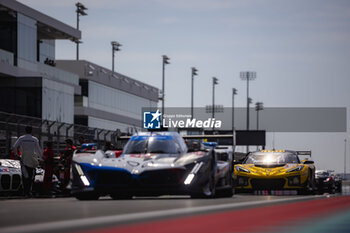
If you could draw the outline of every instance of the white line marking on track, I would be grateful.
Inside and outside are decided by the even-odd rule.
[[[287,198],[275,200],[267,200],[237,203],[226,204],[212,205],[199,207],[183,208],[167,210],[153,211],[118,215],[106,216],[93,217],[80,219],[58,221],[42,223],[30,224],[25,225],[0,228],[0,233],[18,233],[41,232],[48,232],[52,230],[61,231],[68,230],[74,228],[94,226],[98,225],[107,224],[116,224],[128,221],[132,221],[145,220],[152,218],[163,217],[169,217],[184,214],[192,214],[204,212],[209,211],[222,211],[242,207],[249,207],[257,205],[266,204],[271,204],[282,203],[291,201],[308,200],[319,198],[324,198],[324,196],[308,196],[306,197],[299,197]]]

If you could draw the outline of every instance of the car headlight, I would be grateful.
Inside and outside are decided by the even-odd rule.
[[[186,185],[192,184],[191,183],[195,176],[198,172],[202,166],[203,164],[203,162],[199,162],[201,163],[196,163],[191,171],[188,175],[184,182],[185,186]]]
[[[89,181],[85,175],[80,165],[76,163],[74,164],[76,171],[77,171],[79,175],[81,180],[85,186],[90,186],[90,182]]]
[[[298,175],[299,176],[294,176],[288,177],[288,185],[292,186],[296,185],[300,185],[300,176]]]
[[[247,169],[240,166],[237,166],[236,169],[237,171],[242,172],[250,173],[251,172]]]
[[[324,182],[328,182],[332,181],[332,177],[328,177],[328,178],[324,180]]]
[[[286,171],[289,172],[301,171],[304,167],[303,165],[302,165],[295,167],[288,170]]]

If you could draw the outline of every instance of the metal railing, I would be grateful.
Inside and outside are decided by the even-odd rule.
[[[96,128],[92,128],[87,126],[46,120],[39,118],[3,112],[0,112],[0,158],[6,158],[10,155],[13,144],[18,137],[24,134],[26,125],[32,126],[33,130],[32,134],[39,139],[41,146],[43,147],[45,142],[52,141],[53,145],[54,153],[58,154],[58,153],[62,152],[65,146],[65,141],[68,137],[73,140],[74,144],[79,144],[79,139],[82,135],[87,142],[96,142],[102,147],[105,145],[106,141],[110,141],[117,147],[121,147],[121,142],[116,139],[121,135],[126,135],[126,133],[121,133],[119,129],[111,130]]]

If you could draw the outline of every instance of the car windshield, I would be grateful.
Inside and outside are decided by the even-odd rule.
[[[329,173],[326,171],[316,171],[316,175],[319,176],[329,176]]]
[[[154,137],[145,136],[141,136],[143,137],[138,136],[131,138],[124,148],[124,154],[128,154],[149,153],[157,153],[170,154],[174,154],[178,153],[177,146],[175,145],[177,145],[173,138],[168,136],[160,136],[158,135]]]
[[[298,156],[295,154],[287,152],[256,152],[249,154],[243,163],[246,164],[279,164],[296,163],[300,163]]]

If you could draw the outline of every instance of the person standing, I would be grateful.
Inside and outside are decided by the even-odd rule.
[[[42,150],[40,146],[37,138],[31,135],[32,131],[32,126],[26,126],[25,129],[26,134],[18,138],[13,147],[14,152],[18,157],[18,150],[21,151],[21,155],[20,160],[22,176],[23,192],[25,197],[30,197],[31,195],[32,184],[35,176],[35,170],[39,163],[38,159],[42,160]]]
[[[46,195],[47,194],[51,194],[52,190],[52,182],[54,162],[54,154],[52,148],[53,143],[50,141],[49,140],[46,144],[47,146],[43,153],[44,165],[44,171],[43,189]]]
[[[113,150],[114,148],[113,144],[109,141],[106,141],[104,148],[104,151]]]
[[[62,156],[61,157],[61,163],[63,164],[64,168],[64,172],[63,187],[66,188],[70,180],[70,171],[72,160],[73,154],[74,152],[77,148],[73,145],[73,141],[70,139],[66,139],[66,147]]]

